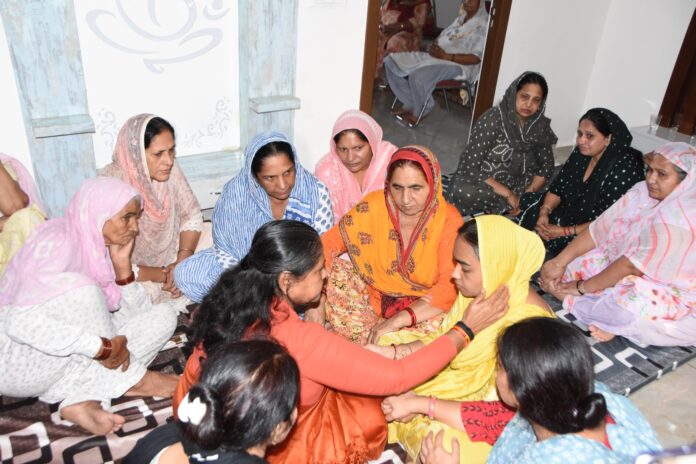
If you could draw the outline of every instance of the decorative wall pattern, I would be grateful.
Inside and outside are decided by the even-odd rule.
[[[150,0],[139,2],[117,0],[108,8],[96,8],[88,11],[85,19],[92,32],[105,44],[119,51],[141,57],[145,68],[154,73],[162,73],[167,65],[192,60],[219,46],[222,41],[224,24],[221,20],[228,15],[230,8],[223,0],[196,1],[190,0]],[[171,10],[179,10],[184,14],[172,15]]]
[[[118,131],[127,118],[140,113],[154,113],[166,119],[176,128],[178,155],[183,156],[227,150],[240,146],[238,38],[238,0],[91,0],[75,2],[76,16],[86,83],[89,112],[95,124],[94,144],[95,162],[98,168],[110,162]]]

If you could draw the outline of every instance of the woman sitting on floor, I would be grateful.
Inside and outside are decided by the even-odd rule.
[[[632,136],[625,124],[617,115],[606,109],[593,108],[580,118],[575,148],[545,194],[538,192],[524,194],[520,202],[521,209],[520,224],[530,230],[535,230],[545,242],[547,251],[553,256],[557,255],[573,238],[587,228],[592,221],[613,204],[635,184],[645,178],[641,153],[630,147]]]
[[[174,283],[173,270],[181,261],[194,253],[200,238],[203,222],[199,204],[175,159],[175,129],[165,120],[150,114],[141,114],[129,119],[120,130],[114,151],[112,163],[100,170],[100,175],[118,178],[130,184],[138,191],[143,203],[143,211],[139,221],[140,232],[132,256],[137,281],[141,282],[150,295],[154,304],[180,297],[181,293]],[[178,304],[184,305],[188,302],[183,299]]]
[[[302,167],[294,147],[284,135],[276,132],[265,132],[254,137],[245,150],[245,165],[237,175],[225,184],[223,191],[214,208],[212,220],[213,247],[205,250],[186,260],[175,271],[176,284],[188,298],[199,303],[217,281],[224,270],[230,268],[242,259],[248,251],[254,234],[264,224],[275,219],[292,219],[307,223],[322,234],[333,226],[330,195],[326,187]]]
[[[38,225],[44,222],[46,217],[32,178],[24,166],[17,160],[0,152],[0,278],[3,274],[6,266]]]
[[[296,421],[300,376],[297,364],[283,347],[272,341],[251,340],[227,344],[201,366],[200,382],[193,386],[178,406],[178,420],[157,428],[139,441],[133,450],[124,460],[124,464],[162,464],[188,462],[214,461],[223,464],[265,464],[266,449],[284,441]]]
[[[459,213],[442,198],[440,166],[434,155],[426,148],[418,146],[407,146],[396,151],[389,162],[384,190],[370,193],[344,216],[340,223],[322,237],[328,269],[332,274],[328,289],[327,319],[340,333],[361,335],[371,331],[369,339],[374,344],[383,333],[392,332],[424,322],[417,330],[422,334],[428,333],[439,326],[440,315],[450,309],[456,297],[456,289],[450,278],[453,269],[452,252],[457,231],[463,222]],[[365,319],[365,324],[351,325],[357,314],[364,313],[375,317]],[[351,262],[334,258],[348,252]],[[385,320],[375,325],[378,316]]]
[[[389,142],[382,140],[382,129],[372,117],[359,110],[348,110],[339,117],[334,125],[332,138],[330,142],[330,151],[318,163],[315,171],[316,177],[328,187],[333,208],[334,217],[337,221],[368,193],[383,188],[388,163],[392,154],[396,151],[397,147]]]
[[[662,450],[655,432],[637,408],[626,397],[613,393],[604,385],[594,381],[593,356],[583,335],[572,327],[558,320],[535,318],[517,323],[506,330],[501,337],[498,346],[499,367],[496,383],[502,401],[519,411],[507,426],[491,451],[488,462],[492,464],[502,463],[581,462],[632,462],[640,453]]]
[[[138,219],[141,209],[139,194],[132,187],[117,179],[101,177],[84,181],[67,207],[66,216],[50,220],[40,226],[10,263],[0,283],[0,381],[0,394],[18,397],[36,396],[48,403],[60,402],[59,411],[62,417],[81,426],[92,433],[101,435],[119,430],[124,422],[124,417],[102,409],[101,404],[121,396],[171,396],[178,378],[146,370],[147,366],[171,336],[176,326],[176,313],[169,304],[152,305],[146,291],[135,281],[130,257],[138,230]]]
[[[478,119],[472,130],[469,142],[450,181],[445,197],[465,216],[483,212],[498,214],[509,212],[515,215],[519,213],[519,200],[522,193],[538,191],[553,174],[554,164],[552,145],[558,141],[550,126],[550,119],[544,116],[548,87],[545,79],[539,73],[525,72],[509,86],[498,106],[489,109]]]
[[[669,143],[644,157],[647,168],[646,181],[637,184],[579,235],[555,258],[547,262],[542,269],[542,286],[563,302],[563,306],[579,320],[588,325],[594,337],[600,341],[607,341],[618,334],[642,344],[666,346],[696,344],[696,230],[694,224],[696,213],[696,149],[684,143]]]
[[[415,337],[404,334],[386,334],[379,344],[408,343],[396,346],[407,353],[421,349],[435,337],[452,327],[467,312],[479,305],[485,295],[491,295],[509,289],[509,310],[505,316],[476,336],[467,349],[463,351],[438,375],[406,394],[385,399],[382,406],[389,424],[389,441],[400,443],[414,459],[418,454],[422,441],[429,432],[437,433],[444,430],[445,440],[448,444],[451,436],[457,437],[463,463],[485,463],[491,447],[512,415],[498,400],[495,389],[496,365],[496,342],[499,335],[507,327],[523,319],[538,316],[553,316],[548,307],[529,285],[529,279],[540,268],[544,258],[544,249],[539,237],[501,216],[480,216],[460,228],[454,248],[454,260],[456,264],[452,277],[460,293],[455,304],[446,317],[439,332],[421,341],[413,341]]]
[[[301,379],[299,414],[297,424],[287,440],[268,454],[268,462],[326,462],[345,463],[362,462],[379,457],[386,442],[387,429],[378,396],[399,393],[423,382],[437,373],[467,344],[469,330],[478,333],[503,315],[508,305],[505,298],[491,298],[466,313],[459,325],[420,351],[402,360],[387,359],[327,331],[319,324],[302,321],[297,315],[320,302],[326,274],[321,241],[316,231],[308,225],[297,221],[280,220],[267,223],[257,231],[248,254],[237,266],[225,272],[204,300],[194,318],[191,345],[196,348],[189,359],[174,398],[174,408],[198,379],[200,361],[207,355],[212,355],[227,342],[267,335],[283,344],[299,364]],[[394,347],[376,347],[372,348],[390,351],[394,357]]]
[[[455,79],[473,83],[478,81],[481,58],[483,54],[489,18],[484,0],[465,0],[461,3],[459,14],[455,21],[441,32],[435,42],[431,44],[427,52],[406,52],[390,54],[384,61],[385,74],[391,90],[402,104],[401,109],[394,115],[399,119],[404,121],[411,127],[416,124],[421,110],[425,116],[435,107],[431,95],[439,81]]]

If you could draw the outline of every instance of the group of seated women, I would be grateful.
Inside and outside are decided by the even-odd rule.
[[[378,458],[387,442],[397,442],[423,462],[535,462],[561,447],[572,454],[614,459],[660,448],[650,427],[630,403],[593,382],[590,352],[582,337],[571,335],[529,283],[541,268],[541,284],[604,341],[615,335],[659,345],[696,343],[694,267],[694,148],[672,143],[646,156],[647,180],[639,183],[636,172],[642,168],[624,124],[609,110],[591,109],[580,121],[577,147],[546,194],[541,193],[553,170],[552,144],[557,140],[543,111],[549,88],[541,74],[527,72],[511,85],[501,103],[481,117],[446,194],[437,156],[418,144],[399,148],[383,140],[378,123],[360,111],[348,111],[338,118],[316,176],[304,169],[292,144],[282,133],[259,133],[246,148],[244,169],[226,184],[212,216],[212,247],[199,251],[203,226],[200,209],[175,159],[175,129],[163,119],[143,114],[128,120],[119,134],[112,163],[80,186],[63,216],[41,224],[11,260],[0,283],[0,393],[58,402],[61,416],[99,435],[119,430],[125,419],[101,407],[121,395],[172,396],[176,422],[143,439],[134,452],[133,462],[179,462],[215,454],[226,462],[361,462]],[[178,305],[199,301],[191,322],[190,355],[181,379],[147,370],[147,366],[174,331]],[[491,213],[465,221],[462,217],[481,211]],[[542,266],[547,251],[557,255]],[[257,339],[273,339],[279,347]]]

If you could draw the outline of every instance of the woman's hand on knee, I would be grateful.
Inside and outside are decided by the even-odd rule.
[[[115,369],[121,366],[121,370],[125,372],[128,368],[130,363],[130,353],[127,347],[127,338],[122,335],[117,335],[111,339],[111,351],[108,357],[100,362],[105,367],[109,369]]]

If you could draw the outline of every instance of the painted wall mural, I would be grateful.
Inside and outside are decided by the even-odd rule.
[[[110,162],[118,130],[128,117],[143,112],[155,113],[169,120],[177,130],[177,144],[179,156],[233,149],[239,145],[239,126],[238,15],[236,0],[91,0],[75,4],[90,112],[95,124],[94,145],[97,168]]]

